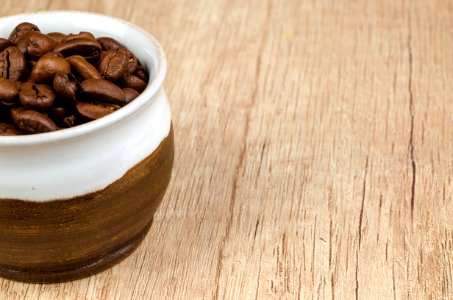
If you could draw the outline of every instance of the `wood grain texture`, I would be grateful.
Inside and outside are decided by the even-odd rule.
[[[87,279],[56,285],[32,285],[0,280],[2,298],[11,299],[452,299],[453,295],[453,141],[453,106],[452,97],[453,67],[453,6],[449,0],[360,1],[234,0],[110,1],[4,0],[0,9],[0,15],[47,9],[71,9],[95,11],[123,18],[143,27],[157,37],[167,51],[169,70],[165,85],[172,105],[176,147],[175,167],[169,189],[144,242],[135,253],[116,267]]]

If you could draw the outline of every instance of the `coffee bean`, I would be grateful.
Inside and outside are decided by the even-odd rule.
[[[67,58],[67,60],[70,64],[72,68],[76,72],[84,79],[88,79],[92,78],[97,79],[101,79],[101,76],[98,70],[90,63],[83,57],[79,55],[75,55]]]
[[[9,40],[4,38],[0,38],[0,51],[2,51],[7,48],[7,47],[15,45]]]
[[[61,42],[66,42],[72,40],[83,38],[84,39],[96,40],[95,36],[92,33],[88,32],[83,32],[83,31],[76,34],[69,34],[65,36]]]
[[[83,102],[79,102],[76,104],[76,108],[79,114],[84,118],[91,121],[91,120],[95,120],[107,115],[113,112],[115,110],[108,107],[103,106],[90,103]]]
[[[128,59],[127,66],[127,72],[125,73],[132,74],[133,74],[137,68],[138,66],[138,61],[134,54],[131,52],[127,50]]]
[[[124,46],[116,40],[112,38],[108,37],[100,37],[102,38],[98,38],[97,40],[102,47],[102,50],[106,51],[111,50],[117,50],[121,48],[124,48]]]
[[[132,74],[138,77],[145,82],[149,81],[148,80],[148,76],[147,73],[141,65],[139,64],[136,69],[134,73]]]
[[[19,38],[24,34],[28,32],[35,31],[40,31],[38,27],[32,23],[24,22],[17,25],[10,34],[9,39],[12,43],[16,43]]]
[[[78,121],[77,117],[74,115],[69,115],[64,118],[62,123],[64,127],[68,128],[77,125]]]
[[[67,35],[60,32],[50,32],[52,33],[48,33],[47,36],[48,36],[55,40],[56,43],[60,44],[63,40],[64,39],[65,39]]]
[[[46,53],[52,50],[57,44],[55,40],[48,36],[39,32],[35,32],[31,31],[33,32],[28,32],[24,34],[18,39],[16,44],[19,49],[22,53],[27,55],[31,57],[32,59],[36,59],[40,57]]]
[[[16,128],[14,125],[6,123],[0,123],[0,136],[13,136],[26,134],[24,132]]]
[[[126,102],[128,103],[130,102],[139,96],[141,94],[138,91],[131,88],[124,88],[122,89],[125,95]]]
[[[99,68],[101,76],[106,79],[113,81],[116,81],[122,78],[127,72],[129,61],[128,51],[124,48],[118,48],[120,49],[106,51],[102,55],[99,62]]]
[[[41,57],[33,68],[31,73],[30,80],[36,82],[41,83],[45,82],[52,81],[57,73],[67,74],[71,71],[70,65],[67,60],[61,57],[55,53],[47,53]]]
[[[57,119],[61,119],[65,117],[67,114],[67,108],[63,106],[55,106],[55,104],[53,108],[52,106],[51,112],[52,116],[56,117]]]
[[[59,129],[54,122],[49,118],[47,114],[41,113],[33,110],[29,110],[21,108],[15,108],[11,110],[11,116],[14,123],[21,129],[29,133],[41,133],[54,131]]]
[[[47,85],[42,84],[38,84],[31,82],[27,82],[22,84],[22,88],[19,94],[19,98],[20,102],[24,108],[29,108],[44,111],[50,108],[53,104],[55,100],[55,95],[51,87]]]
[[[79,38],[64,42],[56,46],[52,51],[61,53],[65,57],[76,55],[80,55],[86,58],[94,58],[99,56],[101,51],[101,45],[95,40],[83,38]]]
[[[57,73],[54,78],[53,83],[53,87],[55,91],[58,95],[62,96],[67,99],[70,99],[74,101],[76,100],[76,96],[77,88],[76,82],[72,79],[70,79],[70,75],[69,75],[65,73]]]
[[[14,105],[19,94],[19,89],[17,84],[13,81],[4,78],[0,78],[0,102],[4,105]]]
[[[81,84],[81,91],[86,95],[90,97],[94,100],[104,101],[109,103],[120,104],[126,104],[126,101],[124,93],[121,88],[109,81],[104,79],[86,79]]]
[[[0,77],[12,80],[18,80],[22,79],[24,74],[26,70],[26,63],[25,58],[21,51],[15,46],[11,46],[0,52]]]
[[[146,82],[141,79],[137,76],[133,75],[125,75],[122,79],[122,83],[127,87],[134,89],[140,92],[141,92],[146,88],[147,84]]]

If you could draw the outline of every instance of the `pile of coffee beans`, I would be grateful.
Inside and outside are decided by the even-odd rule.
[[[71,127],[100,118],[120,108],[135,99],[145,88],[148,82],[148,75],[136,56],[115,39],[108,37],[95,37],[91,32],[82,32],[71,34],[65,34],[58,32],[42,33],[36,25],[26,22],[17,25],[8,38],[0,38],[0,135],[21,135],[48,132]]]

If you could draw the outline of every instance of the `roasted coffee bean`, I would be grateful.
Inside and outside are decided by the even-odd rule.
[[[0,77],[12,80],[18,80],[22,79],[26,70],[26,61],[24,56],[18,48],[14,46],[11,46],[0,52]]]
[[[102,46],[102,50],[106,51],[111,50],[117,50],[121,48],[124,48],[124,46],[116,40],[112,38],[108,37],[100,37],[102,38],[98,38],[97,40],[100,44]]]
[[[86,95],[90,97],[94,100],[104,101],[109,103],[120,104],[126,104],[126,101],[124,93],[121,88],[109,81],[104,79],[86,79],[81,84],[81,91]]]
[[[137,68],[138,66],[138,61],[134,54],[131,52],[127,50],[128,59],[127,66],[127,74],[133,74]]]
[[[92,33],[88,32],[83,32],[83,31],[76,34],[70,34],[66,35],[66,37],[60,42],[66,42],[72,40],[79,39],[83,38],[84,39],[96,40],[95,36]]]
[[[77,85],[75,81],[76,80],[70,79],[70,75],[69,75],[65,73],[57,73],[54,78],[53,83],[53,87],[55,91],[58,95],[62,96],[65,98],[70,99],[75,101],[76,99]]]
[[[55,118],[60,119],[64,118],[67,114],[67,111],[66,107],[60,106],[53,106],[51,110],[52,116],[57,117]]]
[[[32,23],[24,22],[17,25],[10,34],[9,39],[12,43],[16,43],[19,38],[24,34],[28,32],[37,31],[39,32],[40,31],[38,27]]]
[[[48,33],[47,36],[51,37],[53,39],[59,44],[64,40],[62,39],[65,39],[67,35],[59,32],[50,32],[52,33]]]
[[[138,91],[130,88],[125,88],[121,89],[123,90],[127,104],[128,103],[130,102],[139,96],[141,94]]]
[[[114,110],[108,107],[103,106],[90,103],[83,102],[79,102],[76,104],[76,108],[78,112],[84,119],[89,120],[95,120],[105,116],[113,112]]]
[[[122,79],[122,83],[127,87],[134,89],[140,92],[141,92],[146,88],[147,84],[146,82],[141,79],[137,76],[133,75],[125,75]]]
[[[134,73],[132,74],[138,77],[145,82],[149,81],[148,80],[148,76],[146,72],[143,67],[139,64],[136,69]]]
[[[6,123],[0,123],[0,136],[13,136],[26,134],[24,132],[16,128],[14,125]]]
[[[31,73],[30,80],[36,82],[41,83],[45,82],[52,81],[57,73],[68,74],[71,70],[69,62],[55,53],[47,53],[41,57],[33,68]]]
[[[55,47],[52,51],[61,53],[65,57],[76,55],[80,55],[86,58],[94,58],[99,56],[101,51],[101,45],[95,40],[83,38],[71,40],[62,43]]]
[[[11,110],[11,115],[12,119],[16,126],[25,131],[29,133],[41,133],[54,131],[58,129],[57,125],[49,118],[47,114],[41,113],[33,110],[29,110],[21,108],[15,108]]]
[[[0,38],[0,51],[2,51],[8,47],[15,45],[9,40],[4,38]]]
[[[75,55],[67,58],[67,60],[70,64],[73,70],[78,74],[84,79],[101,79],[101,76],[98,70],[90,63],[83,57],[79,55]]]
[[[37,59],[46,53],[52,50],[57,44],[55,40],[48,36],[39,32],[27,32],[21,36],[18,40],[16,44],[19,49],[23,54],[27,55],[33,59]]]
[[[4,105],[14,105],[19,94],[19,88],[16,82],[3,78],[0,77],[0,102]]]
[[[128,51],[124,48],[118,48],[120,49],[106,51],[101,57],[99,63],[99,69],[102,77],[108,80],[112,81],[116,81],[120,79],[127,73],[129,60]]]
[[[64,118],[62,123],[64,127],[68,128],[77,125],[78,120],[75,115],[69,115]]]
[[[55,100],[55,94],[50,86],[42,84],[38,84],[31,82],[27,82],[22,85],[21,90],[19,94],[19,98],[20,102],[24,108],[36,109],[43,111],[48,110],[53,104]]]

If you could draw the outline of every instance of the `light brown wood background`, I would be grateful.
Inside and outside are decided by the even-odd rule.
[[[2,0],[0,7],[0,16],[28,11],[66,9],[95,11],[123,18],[143,27],[157,37],[167,51],[169,68],[165,86],[171,101],[177,148],[173,177],[169,189],[144,242],[134,254],[112,269],[87,279],[56,285],[32,285],[0,280],[1,299],[424,299],[453,299],[453,4],[450,0],[402,1],[232,0],[78,1]]]

